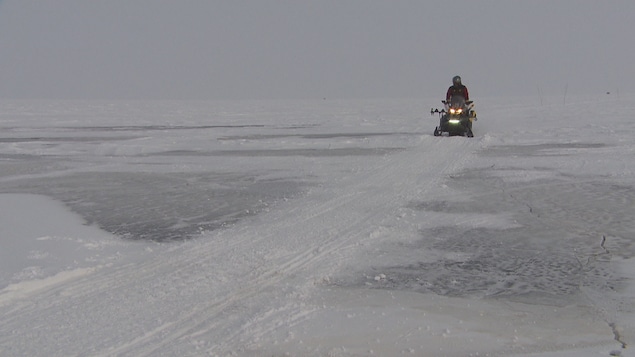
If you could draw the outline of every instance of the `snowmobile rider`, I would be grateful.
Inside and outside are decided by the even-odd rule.
[[[457,75],[453,77],[452,81],[453,85],[449,87],[449,88],[446,95],[446,101],[449,102],[453,96],[457,95],[462,96],[463,96],[466,101],[470,100],[469,99],[469,96],[467,87],[462,84],[461,81],[461,77]]]

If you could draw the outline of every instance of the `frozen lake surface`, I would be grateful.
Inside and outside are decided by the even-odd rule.
[[[475,138],[432,136],[438,117],[428,115],[439,100],[204,102],[80,102],[0,101],[0,354],[4,356],[130,355],[291,356],[484,356],[631,356],[635,337],[635,156],[633,112],[635,101],[608,95],[560,98],[485,98],[475,101],[479,119],[474,125]]]

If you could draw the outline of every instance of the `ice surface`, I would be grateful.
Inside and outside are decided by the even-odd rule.
[[[630,356],[635,339],[635,212],[633,122],[634,101],[604,96],[560,99],[510,98],[479,99],[475,138],[432,137],[437,118],[425,114],[437,100],[214,102],[0,102],[0,355],[72,355],[351,356],[390,355],[455,356]]]

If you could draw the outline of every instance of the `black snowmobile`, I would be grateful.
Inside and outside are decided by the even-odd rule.
[[[440,124],[434,129],[434,136],[440,136],[447,132],[449,136],[462,136],[473,137],[472,126],[472,122],[477,120],[476,113],[473,109],[474,106],[473,101],[466,101],[464,97],[460,96],[453,96],[450,101],[441,101],[444,105],[444,109],[431,109],[431,116],[436,113],[440,115]]]

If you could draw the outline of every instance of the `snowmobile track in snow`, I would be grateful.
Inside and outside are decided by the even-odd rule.
[[[380,226],[394,224],[398,211],[410,197],[424,195],[451,173],[456,172],[469,157],[468,153],[479,148],[479,141],[463,140],[441,141],[423,136],[416,146],[402,152],[367,159],[363,167],[357,167],[347,176],[316,189],[306,197],[286,203],[295,206],[249,218],[259,224],[238,225],[211,233],[214,238],[197,240],[189,244],[177,245],[141,264],[121,266],[113,270],[105,267],[60,286],[53,286],[24,297],[22,302],[4,312],[4,325],[0,330],[5,337],[22,329],[14,324],[28,319],[41,328],[38,334],[52,345],[66,334],[59,326],[77,330],[71,335],[84,336],[81,348],[96,355],[134,354],[139,356],[170,352],[177,340],[185,338],[195,345],[194,336],[202,335],[216,343],[199,347],[213,354],[225,354],[247,334],[252,339],[267,332],[269,315],[290,314],[289,323],[304,316],[301,312],[293,317],[294,306],[298,302],[288,296],[304,296],[323,278],[337,271],[357,244],[370,236]],[[99,330],[73,325],[79,317],[96,322],[92,326],[108,327],[111,316],[130,319],[128,324],[117,322],[125,327],[119,332],[128,342],[113,349],[104,338],[109,334]],[[135,311],[155,303],[164,310],[142,318],[146,321],[135,321]],[[254,317],[248,323],[230,318],[233,310],[246,310]],[[237,266],[231,276],[215,276],[222,266]],[[98,298],[108,302],[96,310],[88,301]],[[295,239],[278,242],[279,238],[287,236],[292,232]],[[267,309],[255,301],[269,301]],[[235,290],[235,280],[240,280],[242,288]],[[205,297],[207,291],[215,291],[212,297]],[[154,325],[153,329],[147,331],[147,325]],[[437,155],[442,148],[445,154]]]

